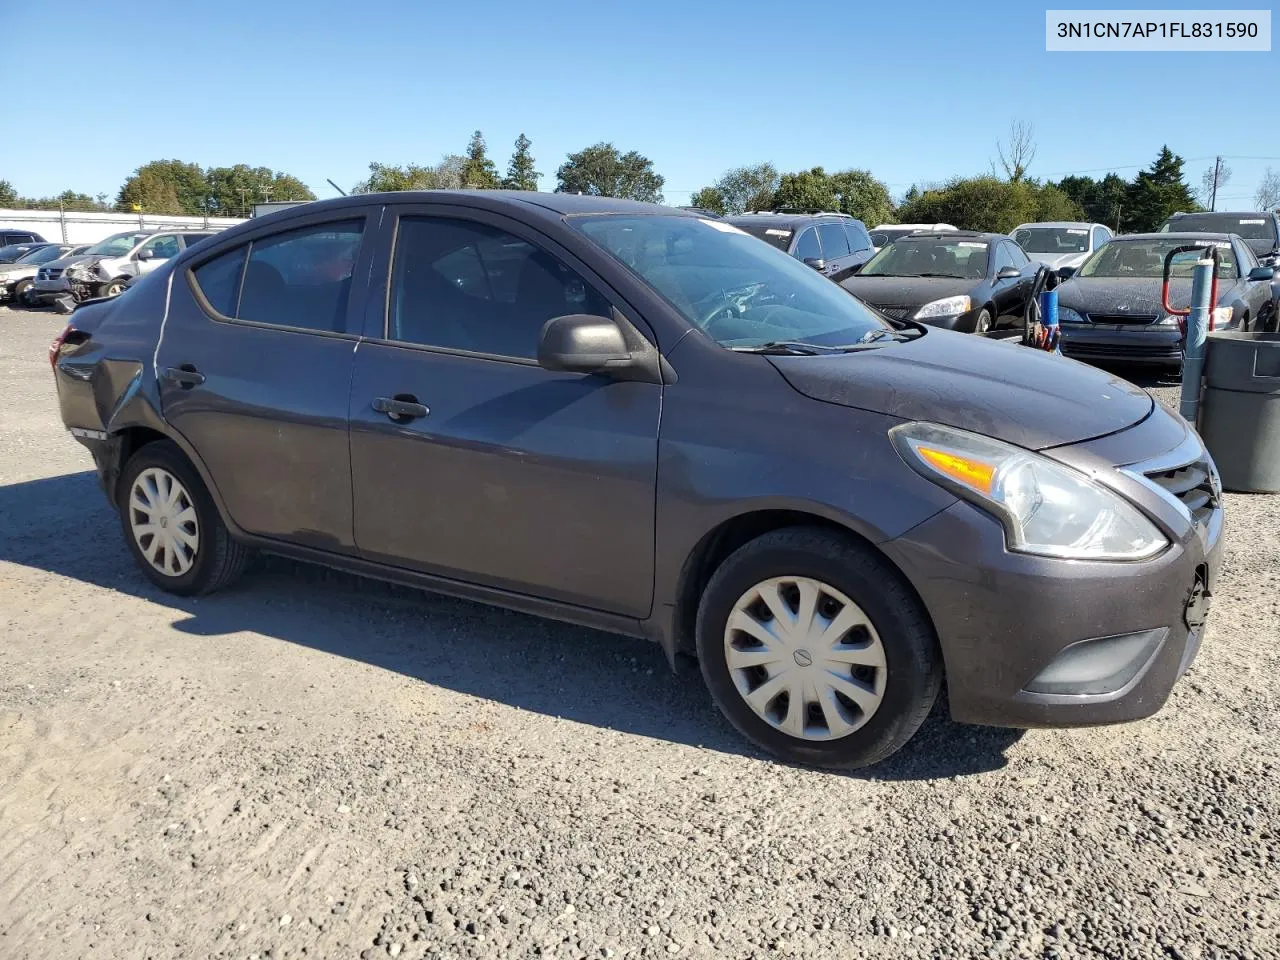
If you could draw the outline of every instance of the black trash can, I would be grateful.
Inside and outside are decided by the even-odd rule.
[[[1280,332],[1216,331],[1208,334],[1206,345],[1205,389],[1200,406],[1199,431],[1219,470],[1224,489],[1236,492],[1280,492]]]

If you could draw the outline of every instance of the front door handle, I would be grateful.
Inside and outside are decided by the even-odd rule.
[[[203,384],[206,380],[205,375],[197,371],[192,364],[184,364],[177,367],[171,367],[164,370],[163,376],[166,381],[177,385],[184,389],[188,389]]]
[[[374,410],[385,414],[394,421],[398,422],[425,417],[430,413],[429,408],[417,401],[415,396],[404,394],[399,394],[393,397],[378,397],[373,400],[372,405]]]

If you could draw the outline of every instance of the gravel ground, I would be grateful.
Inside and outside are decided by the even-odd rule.
[[[714,710],[696,678],[671,676],[657,647],[278,560],[266,560],[230,592],[192,602],[158,593],[133,568],[83,449],[61,429],[44,349],[60,324],[52,314],[0,310],[0,958],[601,957],[1280,957],[1280,497],[1230,496],[1226,563],[1204,652],[1157,718],[1127,726],[1027,733],[956,726],[937,711],[913,743],[886,764],[856,776],[779,766],[745,746]],[[1152,390],[1171,403],[1174,386]]]

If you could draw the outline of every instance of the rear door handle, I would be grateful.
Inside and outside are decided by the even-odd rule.
[[[416,396],[400,394],[393,397],[378,397],[373,400],[372,405],[374,410],[385,414],[394,421],[402,421],[425,417],[430,413],[429,408],[417,401]]]
[[[164,370],[163,375],[164,379],[181,387],[187,389],[203,384],[206,379],[205,375],[197,371],[193,365],[185,364],[178,367],[171,367]]]

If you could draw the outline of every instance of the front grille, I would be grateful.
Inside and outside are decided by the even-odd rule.
[[[1207,459],[1201,459],[1184,466],[1168,470],[1149,472],[1145,474],[1149,480],[1173,496],[1185,506],[1198,526],[1206,524],[1213,511],[1220,505],[1220,497],[1212,477],[1212,469]]]
[[[904,306],[877,304],[872,303],[872,306],[879,311],[889,317],[895,319],[905,319],[912,312],[913,308],[909,306]]]
[[[1158,315],[1133,314],[1112,314],[1088,313],[1087,318],[1094,323],[1124,325],[1140,325],[1153,323],[1158,319]]]
[[[1136,359],[1169,359],[1176,362],[1181,356],[1180,349],[1176,343],[1163,345],[1097,344],[1064,339],[1062,345],[1063,353],[1070,356],[1093,357],[1130,357]]]
[[[38,279],[45,280],[54,280],[59,279],[63,272],[61,268],[42,268],[39,272]]]

